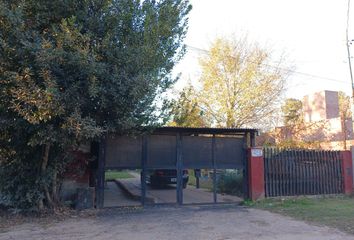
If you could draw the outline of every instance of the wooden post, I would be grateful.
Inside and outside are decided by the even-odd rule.
[[[350,147],[351,151],[352,161],[352,166],[353,166],[352,170],[354,173],[354,146],[352,146]],[[354,185],[354,176],[353,178],[353,187]],[[353,106],[354,108],[354,105]]]
[[[256,142],[255,139],[256,141],[256,136],[255,132],[251,132],[250,135],[250,147],[255,147],[256,146]]]
[[[249,199],[249,191],[248,172],[248,162],[249,160],[247,156],[247,151],[249,146],[248,145],[248,135],[246,132],[243,137],[244,142],[243,155],[242,157],[243,161],[243,171],[242,169],[243,177],[243,193],[244,199]]]
[[[183,172],[182,153],[182,143],[181,134],[179,133],[177,133],[176,140],[176,159],[177,177],[177,203],[180,205],[184,204],[183,203]]]
[[[200,187],[200,182],[201,170],[199,169],[194,169],[194,176],[196,180],[196,188],[199,189]]]
[[[105,156],[106,142],[105,138],[103,138],[100,143],[99,146],[99,151],[98,166],[97,177],[96,196],[96,204],[97,208],[103,208],[104,206],[104,199],[105,171]]]
[[[143,137],[142,135],[142,148],[141,165],[142,169],[141,176],[141,202],[142,206],[145,206],[146,202],[146,172],[147,166],[146,168],[147,162],[147,146],[148,138],[145,134]]]
[[[213,199],[214,203],[217,203],[217,191],[216,170],[216,163],[215,159],[216,143],[215,134],[213,134],[212,141],[212,152],[211,150],[212,158],[213,174]]]

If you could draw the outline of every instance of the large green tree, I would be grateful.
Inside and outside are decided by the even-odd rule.
[[[43,0],[0,0],[0,143],[0,191],[2,197],[6,196],[6,202],[17,207],[54,206],[57,199],[57,179],[64,162],[70,158],[67,153],[80,142],[97,139],[108,131],[125,132],[142,125],[153,125],[166,115],[165,106],[159,96],[176,81],[171,76],[171,71],[175,64],[184,54],[183,40],[187,29],[187,15],[191,8],[187,0],[130,0],[67,0],[63,1]],[[19,187],[22,180],[26,187]]]
[[[195,96],[189,96],[190,100],[194,98],[197,103],[198,107],[203,113],[203,119],[206,125],[210,126],[231,127],[265,127],[269,119],[278,112],[279,104],[284,88],[285,80],[287,76],[287,72],[282,67],[284,63],[282,59],[278,59],[276,64],[270,62],[275,60],[271,55],[268,50],[251,43],[245,38],[239,40],[227,38],[218,38],[212,44],[206,56],[201,58],[200,63],[202,72],[200,79],[200,89],[195,90]],[[187,118],[188,121],[193,120]]]
[[[297,99],[289,98],[288,100],[287,98],[281,108],[283,117],[284,124],[285,126],[289,126],[297,124],[303,119],[303,106],[302,101]]]
[[[303,104],[301,100],[296,99],[292,98],[287,98],[284,102],[281,107],[283,122],[284,126],[280,128],[274,129],[273,134],[276,139],[278,146],[285,147],[301,148],[306,147],[310,147],[313,142],[308,142],[304,140],[304,136],[310,135],[311,131],[310,130],[315,126],[312,124],[306,124],[304,120],[303,111]]]
[[[171,113],[172,121],[168,124],[172,126],[189,127],[205,127],[206,123],[203,116],[203,112],[198,105],[195,89],[190,84],[184,88],[179,94],[178,98],[173,103]]]

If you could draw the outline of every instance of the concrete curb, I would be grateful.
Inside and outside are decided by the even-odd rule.
[[[141,201],[141,195],[133,191],[123,183],[120,180],[116,179],[114,181],[118,186],[119,187],[127,194],[133,199],[136,200]],[[156,202],[155,198],[147,196],[145,198],[146,203],[148,203],[155,204]]]

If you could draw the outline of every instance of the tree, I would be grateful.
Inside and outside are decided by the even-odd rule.
[[[311,135],[314,130],[318,128],[314,126],[318,124],[313,124],[305,123],[303,113],[303,105],[302,101],[297,99],[290,98],[286,99],[281,108],[283,120],[283,126],[273,131],[272,135],[275,136],[277,142],[277,146],[291,148],[306,148],[316,146],[317,142],[307,141],[304,140],[304,136]]]
[[[346,151],[347,149],[347,144],[346,144],[349,132],[347,128],[347,124],[346,123],[349,118],[351,118],[351,112],[350,101],[350,97],[348,96],[343,92],[338,92],[338,99],[339,109],[339,113],[341,124],[342,135],[343,143],[343,147]]]
[[[206,120],[209,124],[224,127],[257,127],[261,126],[263,121],[277,112],[278,104],[282,94],[287,73],[282,66],[284,61],[280,58],[275,65],[270,65],[271,55],[267,50],[261,48],[255,44],[248,43],[246,38],[236,41],[223,38],[217,38],[212,44],[208,55],[201,59],[200,63],[202,68],[201,81],[202,88],[198,93],[198,101],[200,108],[204,111]]]
[[[206,124],[203,118],[203,112],[198,105],[195,89],[190,85],[183,89],[180,93],[179,97],[177,99],[173,104],[171,113],[172,117],[172,121],[170,124],[171,126],[190,127],[205,127]]]
[[[294,125],[299,123],[302,119],[303,118],[303,114],[302,109],[303,111],[303,105],[301,100],[290,98],[291,99],[286,99],[284,104],[281,108],[283,116],[284,124],[286,126]]]
[[[81,142],[98,139],[107,131],[126,132],[143,125],[155,125],[166,113],[166,104],[159,109],[157,103],[161,94],[175,82],[170,73],[174,65],[186,52],[182,43],[187,29],[187,15],[191,8],[187,0],[138,1],[110,0],[69,0],[65,1],[35,0],[16,1],[0,0],[0,114],[1,128],[0,141],[3,145],[0,152],[0,192],[16,207],[55,206],[57,199],[57,189],[58,177],[72,150]],[[27,183],[26,187],[12,188],[14,181]],[[31,164],[24,164],[29,158]],[[28,194],[31,189],[34,194]]]
[[[275,139],[277,143],[277,146],[289,148],[321,148],[320,139],[324,137],[324,132],[329,128],[328,123],[326,120],[310,122],[306,122],[304,118],[303,105],[302,101],[295,99],[289,98],[291,99],[286,99],[284,103],[281,107],[284,125],[275,129],[271,134]]]

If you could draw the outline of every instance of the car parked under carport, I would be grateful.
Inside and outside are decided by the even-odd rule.
[[[171,184],[177,184],[177,170],[175,169],[157,169],[155,170],[151,170],[147,171],[146,180],[147,183],[151,185],[151,187],[160,187],[165,186]],[[183,170],[183,188],[186,188],[189,180],[188,170]]]

